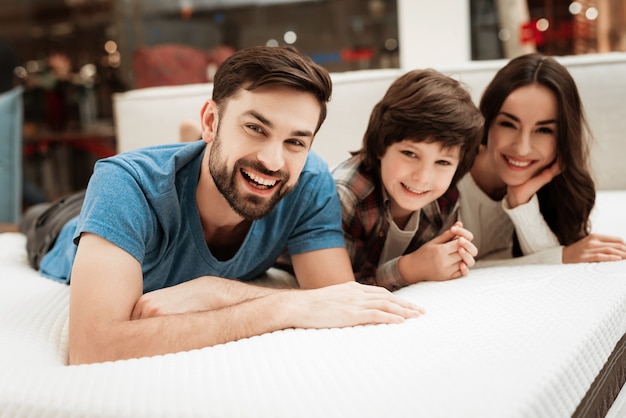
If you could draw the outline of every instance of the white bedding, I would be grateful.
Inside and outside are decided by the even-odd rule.
[[[621,336],[626,332],[626,262],[553,266],[501,267],[473,270],[467,278],[441,283],[424,283],[399,290],[398,294],[427,308],[424,316],[401,324],[324,330],[286,330],[194,351],[155,357],[82,366],[66,366],[69,288],[41,277],[26,265],[23,234],[0,233],[0,417],[291,417],[570,417]],[[596,229],[626,237],[626,226],[619,216],[626,204],[626,192],[608,192],[599,197],[600,206],[594,215]]]

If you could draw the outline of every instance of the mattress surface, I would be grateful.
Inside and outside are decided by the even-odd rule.
[[[396,293],[425,307],[426,315],[400,324],[320,330],[289,329],[203,349],[169,355],[89,365],[67,366],[68,312],[69,287],[41,277],[26,265],[23,234],[0,233],[0,371],[0,417],[221,417],[244,416],[279,417],[568,417],[573,413],[626,328],[626,262],[554,266],[496,267],[473,270],[468,277],[443,283],[423,283],[402,289]]]

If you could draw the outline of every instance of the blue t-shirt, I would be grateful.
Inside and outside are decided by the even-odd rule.
[[[178,284],[205,275],[244,280],[250,280],[265,272],[286,248],[291,255],[327,248],[345,247],[341,223],[341,211],[334,183],[326,163],[311,150],[295,188],[281,200],[267,216],[253,222],[243,244],[232,258],[221,262],[211,254],[205,241],[196,202],[196,188],[206,144],[202,141],[190,143],[155,146],[125,153],[97,162],[88,186],[81,214],[65,226],[51,251],[42,259],[40,271],[44,276],[69,284],[71,270],[80,234],[86,232],[97,234],[125,250],[139,261],[142,266],[145,292]]]

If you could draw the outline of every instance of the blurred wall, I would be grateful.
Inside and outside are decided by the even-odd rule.
[[[466,0],[449,0],[441,1],[419,0],[397,0],[400,61],[401,68],[408,69],[423,67],[436,67],[467,62],[471,60],[470,15],[470,2]]]

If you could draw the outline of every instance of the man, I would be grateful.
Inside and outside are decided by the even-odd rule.
[[[153,147],[102,160],[95,167],[79,217],[67,222],[51,250],[41,259],[41,274],[69,283],[71,269],[69,341],[69,362],[77,364],[161,354],[204,347],[290,327],[339,327],[370,323],[396,323],[421,314],[422,310],[383,289],[356,284],[344,244],[339,203],[327,165],[310,150],[315,135],[324,119],[332,85],[328,72],[289,48],[256,47],[239,51],[222,64],[216,74],[212,100],[208,100],[201,111],[202,141]],[[300,289],[289,290],[271,289],[244,283],[268,269],[286,246],[289,250]]]

